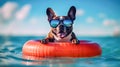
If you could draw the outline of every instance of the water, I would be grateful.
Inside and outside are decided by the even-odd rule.
[[[30,58],[29,60],[22,57],[22,47],[25,42],[29,40],[34,40],[43,39],[44,37],[45,36],[40,37],[42,36],[0,36],[0,67],[6,67],[10,66],[15,67],[20,66],[24,67],[29,66],[34,67],[32,66],[41,67],[68,67],[66,66],[71,67],[81,67],[79,66],[84,67],[119,67],[120,65],[120,37],[78,37],[78,39],[83,40],[90,40],[90,41],[98,43],[101,46],[102,50],[102,55],[100,57],[86,58],[38,58],[38,60],[33,60],[33,58]]]

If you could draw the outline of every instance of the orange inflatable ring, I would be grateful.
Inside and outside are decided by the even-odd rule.
[[[69,42],[50,42],[47,44],[43,44],[39,42],[41,41],[35,40],[31,40],[27,42],[26,42],[23,47],[22,51],[23,55],[33,56],[40,57],[82,57],[80,58],[85,57],[91,57],[100,56],[102,52],[101,48],[100,47],[97,43],[94,43],[86,41],[80,41],[80,44],[73,44]]]

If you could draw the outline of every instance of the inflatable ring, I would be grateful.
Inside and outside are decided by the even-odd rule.
[[[40,57],[82,57],[80,58],[85,57],[91,57],[100,56],[102,52],[101,48],[100,47],[97,43],[94,43],[86,41],[80,41],[80,44],[73,44],[69,42],[50,42],[47,44],[43,44],[39,42],[41,41],[35,40],[31,40],[27,42],[26,42],[23,47],[22,51],[23,55],[33,56]]]

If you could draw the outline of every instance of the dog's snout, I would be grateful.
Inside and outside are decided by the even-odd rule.
[[[58,27],[63,28],[64,28],[64,25],[61,25]]]
[[[63,33],[64,31],[64,25],[59,25],[59,33]]]
[[[60,30],[64,30],[64,25],[60,25],[59,28]]]

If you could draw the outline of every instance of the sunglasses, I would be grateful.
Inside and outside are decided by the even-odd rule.
[[[67,27],[71,27],[73,23],[71,20],[63,20],[62,22],[59,20],[51,20],[50,22],[50,26],[54,28],[55,28],[61,23],[62,23]]]

